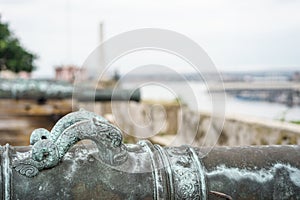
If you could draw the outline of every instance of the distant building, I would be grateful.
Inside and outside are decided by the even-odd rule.
[[[68,65],[66,66],[59,66],[55,67],[55,78],[56,80],[60,80],[70,82],[74,82],[75,80],[75,78],[80,81],[87,80],[87,74],[85,69],[83,68],[78,67],[73,65]]]
[[[1,70],[0,73],[0,77],[6,79],[13,79],[17,78],[17,74],[11,71],[7,70]]]
[[[18,73],[18,78],[26,79],[30,79],[31,77],[31,73],[23,71],[22,71]]]
[[[300,72],[295,72],[292,76],[292,81],[300,82]]]
[[[18,78],[27,79],[31,78],[31,73],[29,72],[22,71],[18,73],[12,72],[14,71],[6,70],[1,70],[0,73],[0,78],[7,79],[13,79]]]

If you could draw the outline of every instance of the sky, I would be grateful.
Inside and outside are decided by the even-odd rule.
[[[27,49],[37,54],[40,58],[35,62],[38,68],[34,73],[34,77],[54,77],[54,66],[65,64],[71,64],[82,65],[94,49],[100,44],[99,35],[100,22],[104,22],[104,40],[124,32],[142,28],[160,28],[175,31],[184,35],[198,43],[207,53],[216,65],[217,69],[222,71],[235,70],[243,71],[254,70],[300,69],[300,11],[300,0],[243,0],[205,0],[187,1],[171,0],[106,0],[25,0],[0,0],[0,10],[2,21],[8,22],[13,31]],[[146,59],[138,54],[129,56],[123,64],[120,60],[119,65],[147,65],[150,61],[160,65],[161,60],[174,59],[170,56],[166,58],[162,55],[153,54]],[[181,61],[173,62],[173,65],[181,65]]]

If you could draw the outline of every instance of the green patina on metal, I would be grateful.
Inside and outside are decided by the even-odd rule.
[[[122,135],[120,130],[106,121],[105,119],[93,113],[83,110],[81,110],[67,115],[58,121],[57,123],[50,132],[45,129],[38,129],[33,132],[30,139],[31,144],[33,145],[31,157],[14,163],[15,169],[24,175],[32,177],[38,174],[38,171],[56,166],[69,149],[80,140],[89,139],[95,142],[101,154],[101,159],[108,164],[115,165],[120,164],[126,160],[127,156],[126,146],[122,142]]]
[[[40,194],[47,199],[77,199],[90,198],[105,199],[109,198],[116,199],[200,199],[300,199],[300,146],[233,147],[200,148],[187,146],[162,148],[158,145],[153,145],[148,141],[141,141],[136,144],[123,144],[121,130],[96,114],[83,110],[65,115],[50,132],[44,129],[38,129],[33,132],[31,138],[32,147],[22,148],[6,146],[4,149],[0,148],[3,158],[2,163],[5,199],[22,199],[26,198],[33,199]],[[90,145],[76,145],[72,148],[74,144],[83,139],[88,139],[95,142],[94,147]],[[11,162],[14,170],[10,167]]]
[[[80,86],[80,88],[77,88],[78,92],[74,96],[74,87],[72,84],[65,82],[52,80],[16,79],[12,80],[0,79],[0,99],[34,99],[40,102],[43,102],[49,99],[67,99],[74,98],[80,101],[119,101],[140,101],[141,96],[139,88],[135,90],[125,89],[96,89],[91,87],[84,86]]]

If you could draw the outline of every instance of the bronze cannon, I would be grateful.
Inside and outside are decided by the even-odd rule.
[[[158,145],[152,145],[147,139],[134,144],[123,144],[121,130],[96,114],[84,110],[80,110],[67,115],[57,122],[51,131],[44,129],[36,129],[32,134],[30,140],[32,146],[20,147],[15,147],[8,145],[1,147],[1,171],[2,177],[1,181],[2,199],[201,199],[300,199],[300,146],[273,146],[229,147],[199,148],[189,146],[173,147],[162,147]]]
[[[41,103],[45,103],[47,100],[54,99],[54,100],[69,99],[73,98],[79,101],[119,101],[135,101],[139,102],[141,98],[140,90],[138,89],[134,90],[130,89],[97,89],[86,86],[78,86],[74,89],[74,85],[66,82],[49,80],[32,80],[20,79],[10,80],[0,79],[0,99],[17,99],[36,100]]]

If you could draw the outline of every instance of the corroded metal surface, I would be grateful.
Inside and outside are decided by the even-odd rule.
[[[118,89],[114,90],[110,89],[98,89],[96,90],[93,88],[81,86],[83,88],[79,88],[81,92],[75,96],[73,96],[74,89],[73,85],[66,82],[57,81],[49,80],[32,80],[20,79],[10,80],[0,79],[0,99],[34,99],[43,102],[49,99],[68,99],[74,97],[81,101],[112,101],[110,100],[119,101],[124,101],[128,100],[135,101],[140,101],[140,93],[139,89],[134,90],[124,89]]]
[[[250,147],[220,148],[215,148],[206,157],[202,159],[206,169],[206,173],[207,183],[210,190],[219,191],[231,195],[233,199],[300,199],[300,146],[272,146]]]
[[[187,146],[163,148],[157,145],[153,145],[148,141],[141,141],[136,144],[123,145],[121,132],[118,128],[110,124],[104,119],[87,111],[81,110],[63,117],[50,132],[44,129],[38,129],[33,132],[31,139],[32,147],[1,147],[2,161],[2,185],[4,199],[227,199],[300,199],[300,146],[234,147],[218,147],[208,152],[208,149]],[[72,147],[78,140],[89,139],[95,143],[84,142]]]
[[[50,133],[47,129],[38,129],[33,132],[30,139],[30,143],[33,145],[31,157],[19,161],[14,164],[16,170],[20,172],[20,173],[29,177],[35,176],[38,172],[40,170],[56,166],[69,149],[77,142],[84,139],[89,139],[95,141],[100,152],[101,160],[108,164],[114,165],[118,165],[124,162],[127,157],[126,147],[122,142],[122,135],[120,130],[116,127],[110,124],[103,118],[84,110],[79,111],[67,115],[57,122]]]
[[[43,97],[47,99],[56,98],[56,99],[65,98],[72,96],[72,93],[73,89],[72,85],[64,82],[45,80],[35,80],[17,79],[11,80],[1,79],[0,82],[0,97],[3,98],[22,99],[22,98],[26,99],[37,98],[41,98]]]

